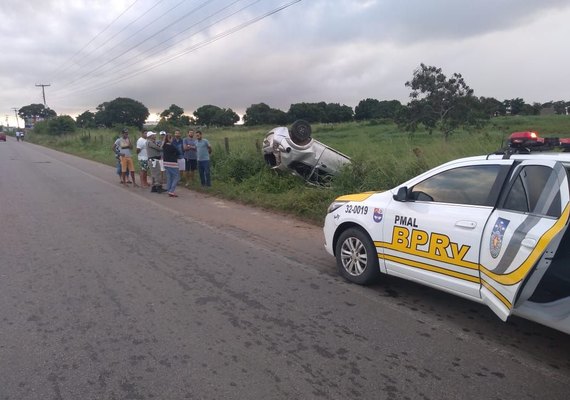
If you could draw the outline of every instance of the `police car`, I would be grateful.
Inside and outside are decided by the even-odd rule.
[[[373,283],[382,273],[412,280],[487,305],[505,322],[511,314],[523,317],[570,334],[570,237],[567,231],[570,212],[569,174],[570,170],[570,139],[541,138],[534,132],[516,132],[511,135],[506,149],[491,155],[464,158],[449,162],[426,172],[386,192],[369,192],[338,197],[329,207],[324,226],[325,246],[328,253],[335,256],[340,274],[350,281],[360,284]]]

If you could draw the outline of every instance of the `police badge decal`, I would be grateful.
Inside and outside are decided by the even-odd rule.
[[[490,253],[493,258],[497,258],[500,252],[502,246],[503,238],[505,232],[508,225],[510,221],[499,217],[496,222],[491,233],[490,242]]]

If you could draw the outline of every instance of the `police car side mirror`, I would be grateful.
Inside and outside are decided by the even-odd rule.
[[[399,188],[397,194],[396,193],[393,197],[394,200],[401,202],[405,202],[409,200],[409,191],[408,187],[404,186]]]

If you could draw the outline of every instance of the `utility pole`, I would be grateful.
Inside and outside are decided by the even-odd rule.
[[[37,84],[34,86],[38,87],[42,87],[43,101],[45,107],[46,105],[45,91],[45,87],[47,87],[52,86],[49,84]]]
[[[19,130],[19,126],[18,113],[17,115],[18,108],[12,108],[15,114],[17,125],[18,130]]]

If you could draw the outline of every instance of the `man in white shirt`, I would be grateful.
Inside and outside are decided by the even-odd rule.
[[[149,187],[147,178],[149,167],[148,163],[147,146],[147,132],[142,130],[139,138],[136,143],[136,148],[138,160],[140,174],[141,186],[144,188]]]

